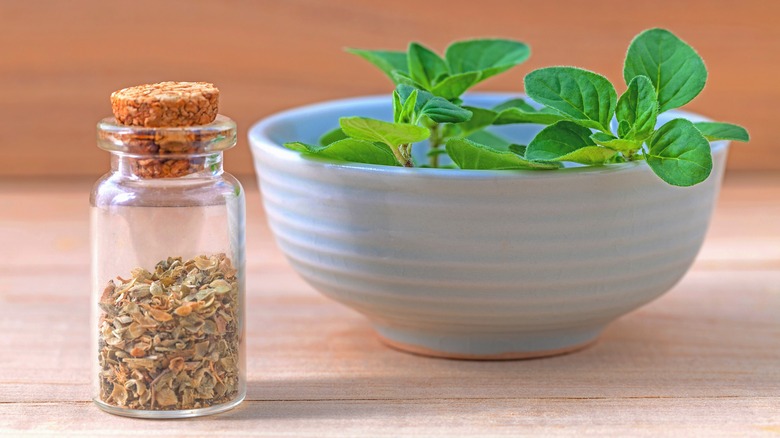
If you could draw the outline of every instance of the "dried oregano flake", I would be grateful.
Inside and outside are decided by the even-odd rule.
[[[99,303],[102,311],[99,324],[100,399],[107,404],[124,408],[144,410],[178,410],[203,408],[228,402],[237,397],[239,382],[239,284],[236,277],[237,271],[224,253],[210,256],[201,255],[185,262],[179,257],[171,257],[158,263],[151,272],[141,268],[133,269],[129,279],[119,277],[108,282]]]

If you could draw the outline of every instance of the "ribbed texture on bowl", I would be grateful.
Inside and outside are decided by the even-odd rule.
[[[714,150],[714,172],[705,183],[689,188],[672,187],[659,180],[643,162],[595,169],[570,169],[554,171],[494,172],[386,168],[336,164],[302,158],[255,134],[252,141],[266,214],[279,246],[294,267],[317,290],[367,315],[384,335],[398,342],[461,356],[500,355],[515,352],[558,349],[591,340],[606,323],[668,291],[686,272],[703,242],[724,168],[726,144]],[[448,342],[453,336],[464,342]]]

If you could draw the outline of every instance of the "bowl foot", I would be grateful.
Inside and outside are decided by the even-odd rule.
[[[596,343],[603,327],[592,329],[574,329],[551,332],[533,333],[471,334],[463,334],[420,332],[403,328],[393,328],[385,326],[374,325],[380,341],[397,350],[425,356],[454,359],[473,360],[510,360],[540,358],[571,353],[588,347]]]

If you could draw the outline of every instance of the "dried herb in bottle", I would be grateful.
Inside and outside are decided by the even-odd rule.
[[[111,94],[114,116],[98,123],[98,145],[111,153],[111,170],[96,183],[91,196],[93,248],[94,346],[95,350],[93,399],[100,408],[115,414],[147,418],[176,418],[211,414],[229,409],[242,401],[246,391],[243,342],[244,250],[245,199],[240,183],[222,169],[222,152],[236,144],[236,123],[217,114],[218,90],[212,84],[167,82],[128,88]]]

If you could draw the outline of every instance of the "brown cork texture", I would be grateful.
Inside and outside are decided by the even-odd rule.
[[[161,83],[141,85],[119,90],[111,94],[111,103],[114,116],[118,123],[125,125],[153,128],[181,127],[205,125],[214,121],[218,113],[219,90],[212,84],[203,82],[161,82]],[[155,178],[177,178],[204,170],[204,157],[187,158],[182,156],[201,152],[195,145],[205,138],[195,138],[196,134],[160,130],[137,134],[126,141],[129,153],[146,156],[142,158],[131,158],[130,162],[134,174],[138,177],[146,179]]]
[[[111,94],[111,102],[114,115],[118,122],[125,125],[149,127],[175,127],[205,125],[214,121],[218,112],[219,91],[213,84],[202,82],[161,82],[161,83],[141,85],[122,89]]]

